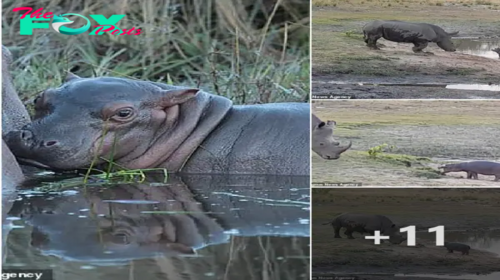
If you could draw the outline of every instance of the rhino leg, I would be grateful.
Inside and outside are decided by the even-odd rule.
[[[344,233],[347,237],[348,235],[348,239],[355,239],[352,234],[353,234],[353,228],[349,227],[348,227]]]
[[[414,47],[412,49],[414,53],[422,53],[423,49],[424,49],[428,46],[428,42],[426,41],[415,41],[414,43],[413,41]]]
[[[340,233],[340,231],[341,227],[335,226],[334,227],[334,231],[335,235],[334,238],[341,238]]]

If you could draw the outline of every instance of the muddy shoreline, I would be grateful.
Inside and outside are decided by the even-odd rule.
[[[430,55],[414,54],[411,50],[412,44],[394,43],[380,38],[379,43],[384,46],[379,50],[369,50],[362,39],[362,26],[373,19],[393,19],[434,23],[449,31],[459,31],[460,38],[478,38],[478,40],[494,40],[500,45],[500,34],[497,21],[500,11],[484,8],[479,6],[469,7],[458,5],[435,6],[427,5],[412,5],[404,6],[394,3],[389,9],[376,6],[358,5],[340,5],[334,8],[329,7],[313,8],[312,54],[313,58],[312,77],[312,93],[316,95],[333,93],[340,94],[348,94],[359,99],[399,99],[432,98],[455,99],[500,99],[500,91],[482,91],[437,89],[414,87],[378,87],[323,84],[327,81],[337,81],[357,83],[362,82],[411,83],[484,84],[499,84],[500,59],[468,54],[466,50],[449,53],[438,48],[433,42],[425,51],[434,53]],[[463,14],[471,15],[466,19],[461,19]],[[491,48],[496,47],[495,42]]]

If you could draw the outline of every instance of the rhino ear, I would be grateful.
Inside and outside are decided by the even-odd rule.
[[[184,103],[193,98],[197,95],[200,90],[198,89],[193,88],[190,88],[186,89],[178,89],[170,90],[160,89],[159,95],[160,93],[161,98],[160,102],[161,106],[165,108],[170,107]]]
[[[78,79],[80,79],[82,78],[70,72],[68,72],[64,80],[64,82],[67,82]]]
[[[325,126],[325,122],[320,122],[322,123],[319,123],[317,127],[320,128],[324,126]]]

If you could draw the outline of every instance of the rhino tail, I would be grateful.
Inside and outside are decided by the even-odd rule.
[[[458,35],[459,33],[459,31],[454,31],[456,32],[452,32],[448,33],[447,31],[447,35],[452,37]]]

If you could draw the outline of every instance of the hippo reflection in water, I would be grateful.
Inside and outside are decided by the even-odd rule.
[[[266,177],[244,176],[227,178],[219,176],[200,176],[179,178],[170,176],[168,186],[130,185],[122,185],[104,189],[100,188],[88,189],[86,194],[59,196],[49,199],[41,197],[32,197],[15,205],[10,215],[20,216],[34,228],[32,235],[32,245],[43,251],[47,255],[53,255],[68,260],[82,261],[104,265],[128,260],[150,258],[157,255],[195,254],[196,250],[209,245],[225,243],[231,235],[244,236],[309,236],[309,225],[300,221],[309,219],[308,201],[296,201],[309,193],[308,189],[309,177]],[[227,189],[247,198],[240,200],[224,193]],[[290,191],[291,187],[298,188],[303,187],[303,191]],[[274,186],[278,191],[261,191]],[[267,203],[262,203],[262,199],[277,200]],[[278,202],[283,205],[277,207],[272,204]]]

